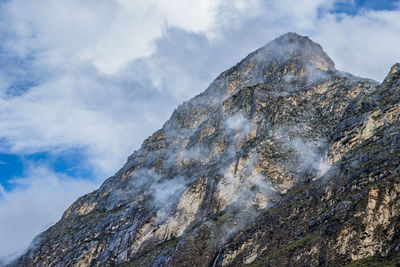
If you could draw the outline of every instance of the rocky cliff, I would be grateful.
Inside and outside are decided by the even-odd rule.
[[[60,221],[35,238],[28,251],[10,265],[17,266],[207,266],[335,266],[394,265],[400,261],[400,64],[395,64],[382,84],[336,70],[333,62],[317,43],[293,33],[287,33],[250,54],[238,64],[218,76],[204,92],[178,107],[164,126],[145,141],[140,149],[132,154],[123,168],[106,180],[99,189],[78,199],[64,214]]]

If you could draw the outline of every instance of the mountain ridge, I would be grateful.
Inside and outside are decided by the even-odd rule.
[[[309,39],[293,33],[287,33],[250,54],[233,67],[220,74],[205,91],[179,106],[162,128],[144,141],[140,149],[134,152],[121,170],[106,180],[99,189],[80,198],[68,208],[59,222],[37,237],[28,251],[10,265],[18,266],[51,265],[96,266],[124,264],[134,266],[235,266],[248,264],[277,266],[305,264],[311,266],[341,264],[370,257],[397,258],[399,249],[398,213],[400,188],[397,177],[400,160],[397,155],[400,137],[397,131],[400,102],[399,64],[394,65],[382,84],[337,71],[333,62],[320,46]],[[382,231],[391,232],[391,239],[382,237]],[[355,229],[349,226],[350,219],[359,223]],[[382,243],[376,244],[370,240],[371,235]],[[397,209],[388,212],[389,205]],[[368,237],[357,236],[359,231]],[[387,137],[379,134],[387,131]],[[380,182],[383,189],[375,185]]]

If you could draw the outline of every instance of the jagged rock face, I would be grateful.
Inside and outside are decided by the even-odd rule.
[[[206,91],[178,107],[161,129],[145,140],[141,148],[130,156],[125,166],[95,191],[78,199],[64,214],[59,222],[37,237],[29,250],[12,264],[18,266],[109,266],[119,264],[131,266],[235,266],[246,265],[297,266],[338,265],[356,260],[369,260],[370,255],[384,257],[387,262],[396,260],[400,248],[399,227],[400,197],[399,161],[400,123],[400,64],[395,65],[382,84],[337,71],[333,62],[318,45],[307,38],[289,32],[252,53],[234,67],[221,74]]]

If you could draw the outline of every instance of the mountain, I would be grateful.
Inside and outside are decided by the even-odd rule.
[[[10,264],[14,266],[293,266],[376,266],[400,264],[400,64],[395,64],[382,84],[336,70],[334,63],[318,44],[305,37],[288,32],[249,55],[238,64],[219,75],[204,92],[179,106],[162,128],[144,141],[140,149],[131,155],[124,166],[97,190],[80,198],[68,208],[59,222],[35,238],[27,252]]]

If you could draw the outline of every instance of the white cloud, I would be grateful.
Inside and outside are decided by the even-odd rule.
[[[0,127],[3,131],[0,135],[8,141],[0,147],[1,151],[22,154],[62,150],[78,147],[85,148],[93,167],[98,170],[98,175],[108,176],[117,170],[131,152],[138,147],[143,139],[161,125],[158,120],[152,122],[152,116],[156,116],[160,110],[156,107],[152,107],[157,100],[154,96],[151,103],[141,102],[147,98],[140,95],[142,88],[127,88],[119,85],[113,80],[106,80],[106,84],[102,84],[102,80],[89,74],[83,76],[70,73],[69,75],[34,88],[21,96],[4,99],[0,99]],[[167,115],[159,115],[165,120]]]
[[[309,30],[315,27],[315,22],[318,18],[318,14],[324,10],[327,10],[331,8],[334,2],[330,0],[308,0],[302,1],[300,5],[295,1],[291,0],[283,0],[279,1],[269,1],[265,6],[269,10],[268,14],[273,16],[268,16],[270,21],[277,24],[287,25],[298,30]]]
[[[0,259],[14,256],[26,248],[35,236],[60,219],[63,213],[70,204],[80,196],[94,190],[100,183],[74,179],[64,175],[54,173],[42,166],[36,167],[31,166],[27,171],[27,176],[13,181],[16,188],[11,192],[0,190]]]
[[[194,34],[204,34],[210,41],[218,30],[218,9],[223,1],[176,1],[168,3],[164,1],[127,1],[123,0],[113,1],[56,1],[33,0],[28,3],[20,0],[13,0],[5,3],[2,7],[3,19],[0,29],[8,34],[4,47],[19,57],[32,56],[25,76],[30,75],[29,71],[40,73],[40,83],[27,92],[16,97],[4,97],[0,99],[0,137],[5,141],[0,148],[3,152],[21,153],[25,154],[51,150],[60,150],[76,147],[85,148],[92,165],[100,175],[106,176],[111,174],[121,166],[129,154],[139,147],[144,138],[160,127],[179,103],[193,95],[200,88],[198,80],[193,84],[196,73],[187,74],[184,64],[188,62],[187,58],[180,65],[169,61],[174,59],[165,55],[147,56],[156,53],[155,41],[165,35],[172,26]],[[238,15],[256,5],[256,1],[235,0],[231,5],[224,5]],[[200,84],[203,90],[206,85],[204,78]],[[230,21],[236,17],[231,15]],[[206,81],[210,81],[209,74]]]
[[[344,70],[353,74],[382,81],[393,64],[400,61],[400,50],[397,48],[400,41],[400,9],[392,11],[367,11],[355,16],[343,15],[327,15],[322,19],[320,19],[318,27],[312,37],[321,44],[330,56],[334,59],[337,68]]]
[[[6,25],[2,27],[14,38],[7,40],[7,47],[22,56],[34,52],[37,60],[43,64],[73,64],[77,61],[89,60],[101,71],[109,74],[118,72],[129,62],[135,59],[151,55],[155,50],[154,41],[162,36],[168,28],[175,27],[190,32],[204,34],[211,39],[215,34],[219,21],[217,16],[222,0],[205,1],[187,0],[164,1],[160,0],[115,0],[111,1],[101,0],[91,0],[83,2],[76,0],[69,1],[57,0],[52,1],[34,0],[28,2],[21,0],[14,0],[4,4]],[[238,10],[245,10],[250,6],[243,0],[236,0],[230,6]]]

